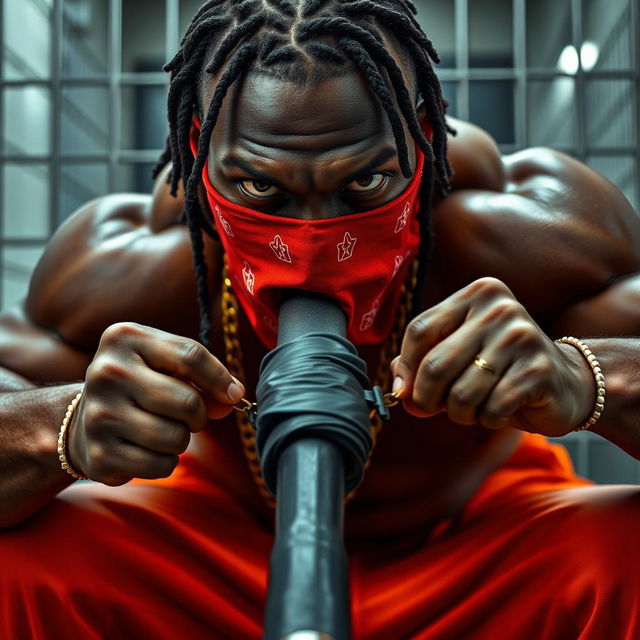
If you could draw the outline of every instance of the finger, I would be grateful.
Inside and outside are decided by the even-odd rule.
[[[415,406],[428,414],[432,414],[438,411],[445,403],[448,389],[478,352],[482,346],[483,334],[479,329],[477,322],[472,320],[466,323],[456,331],[434,347],[428,352],[419,364],[414,381],[411,398]]]
[[[529,367],[520,362],[514,361],[507,369],[500,380],[491,391],[483,406],[478,410],[478,421],[484,426],[491,429],[498,429],[506,426],[521,427],[514,415],[525,405],[529,397],[535,392],[535,382],[529,372]]]
[[[128,395],[140,409],[163,418],[183,423],[193,432],[199,432],[206,426],[208,419],[208,413],[207,406],[198,389],[188,383],[153,370],[141,367],[136,377],[136,384],[127,387]]]
[[[127,424],[123,424],[121,429],[115,431],[114,435],[129,443],[134,444],[151,452],[178,455],[182,454],[189,446],[191,434],[188,428],[182,423],[165,419],[157,415],[153,415],[134,407],[128,412]]]
[[[100,446],[94,445],[87,475],[93,480],[112,486],[118,486],[124,484],[134,478],[155,479],[171,476],[179,461],[178,455],[151,452],[148,450],[127,442],[119,442],[106,446]]]
[[[448,417],[454,422],[464,425],[471,425],[478,423],[478,410],[487,400],[489,395],[500,380],[512,361],[511,353],[507,350],[498,346],[485,346],[467,365],[449,389],[446,398],[446,409]]]
[[[226,367],[199,342],[171,334],[161,330],[132,323],[117,323],[103,333],[101,344],[110,342],[117,348],[126,343],[141,357],[148,366],[157,371],[188,380],[204,391],[217,401],[229,405],[238,402],[244,395],[244,386],[230,374]]]
[[[468,308],[467,303],[455,302],[448,299],[449,304],[442,303],[422,313],[409,323],[403,337],[400,353],[393,361],[394,389],[400,397],[409,397],[417,371],[424,357],[432,348],[459,328],[464,322]]]

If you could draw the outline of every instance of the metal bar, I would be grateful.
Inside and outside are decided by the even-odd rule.
[[[468,78],[472,80],[515,80],[519,77],[517,70],[508,68],[469,68],[468,70],[456,69],[438,69],[438,76],[441,81],[458,81]],[[590,71],[588,75],[589,79],[602,79],[611,80],[615,79],[635,81],[640,81],[640,72],[624,70],[600,70],[598,71]],[[551,80],[564,77],[575,78],[563,71],[550,68],[527,68],[526,73],[528,80]]]
[[[51,136],[50,191],[49,222],[49,235],[53,234],[58,225],[60,219],[59,210],[60,204],[59,189],[61,173],[60,159],[61,145],[62,99],[62,90],[60,82],[62,74],[62,44],[64,15],[63,0],[54,0],[53,5],[52,25],[51,33],[52,37],[51,72]]]
[[[162,149],[135,150],[118,150],[116,157],[117,162],[138,162],[142,163],[147,162],[155,162]],[[82,163],[86,162],[93,163],[102,162],[107,163],[111,160],[111,155],[108,151],[104,153],[63,153],[59,154],[59,158],[67,163]],[[49,164],[52,160],[52,155],[47,154],[43,155],[5,154],[3,157],[4,162],[9,162],[15,164]]]
[[[120,85],[133,85],[137,86],[142,85],[163,85],[168,83],[168,76],[163,72],[124,72],[120,74]]]
[[[165,46],[165,57],[168,62],[172,58],[179,47],[180,38],[179,9],[180,0],[166,0],[166,23]]]
[[[635,148],[636,153],[635,172],[636,196],[636,208],[640,213],[640,77],[635,80],[635,103],[633,111],[634,115],[632,124],[633,130],[633,135],[632,142]],[[640,5],[636,2],[630,2],[631,36],[632,58],[632,63],[636,70],[640,73]],[[640,463],[637,468],[638,476],[638,480],[640,483]]]
[[[164,84],[167,80],[167,75],[163,72],[125,72],[120,74],[120,80],[122,84],[137,85],[159,85]],[[85,77],[78,76],[61,78],[61,83],[65,86],[109,86],[110,80],[109,74],[104,76],[96,75],[95,76]],[[9,87],[13,87],[17,88],[25,86],[42,86],[46,87],[50,86],[50,80],[44,79],[39,79],[17,78],[13,79],[0,80],[0,88]]]
[[[4,249],[6,240],[4,237],[4,203],[5,181],[5,167],[4,154],[5,148],[4,125],[5,114],[4,105],[4,88],[0,88],[0,273],[4,273]],[[0,77],[4,77],[4,50],[5,2],[0,2]],[[0,280],[0,311],[4,306],[4,279]]]
[[[455,69],[451,68],[438,68],[438,77],[443,80],[461,80],[468,77],[475,80],[493,79],[502,80],[516,79],[518,74],[515,68],[486,67],[482,68]],[[120,84],[125,85],[162,85],[168,82],[167,76],[162,72],[125,72],[120,74]],[[590,79],[617,79],[640,80],[640,70],[634,69],[594,69],[587,74]],[[66,86],[77,86],[108,87],[110,83],[110,76],[78,77],[61,78],[61,85]],[[45,79],[36,79],[18,78],[0,80],[0,89],[37,86],[50,87],[52,81]],[[568,75],[563,72],[552,68],[536,67],[527,68],[527,75],[532,79],[551,79]],[[522,0],[513,0],[519,2]]]
[[[143,150],[136,149],[132,150],[120,150],[117,155],[118,162],[141,163],[155,163],[162,152],[162,149],[148,150]]]
[[[515,75],[516,80],[515,93],[515,142],[517,147],[523,148],[528,146],[528,103],[527,70],[526,66],[527,62],[526,50],[527,44],[526,35],[526,9],[525,0],[513,0],[513,32]]]
[[[118,152],[120,144],[121,128],[121,90],[120,83],[122,59],[122,0],[109,0],[109,64],[108,68],[109,78],[109,99],[110,103],[109,126],[109,156],[108,187],[111,192],[116,190],[118,162]]]
[[[587,138],[586,129],[586,103],[585,74],[580,63],[575,78],[576,123],[576,134],[577,157],[584,162],[586,161]],[[582,0],[571,0],[572,34],[572,43],[579,55],[583,39],[583,25]]]
[[[459,82],[457,86],[457,97],[458,117],[464,120],[468,120],[470,111],[469,100],[469,36],[468,7],[467,0],[455,0],[454,28],[456,65],[459,73]]]
[[[23,238],[25,237],[14,237],[8,236],[2,239],[4,242],[12,247],[21,248],[39,248],[48,243],[50,239],[48,235],[44,237]]]
[[[589,71],[588,76],[591,79],[606,79],[608,80],[615,79],[640,80],[640,71],[632,70],[622,70],[608,69],[606,70],[595,70]],[[527,73],[531,78],[540,79],[551,79],[564,76],[567,77],[576,77],[560,71],[556,71],[542,68],[530,68]]]

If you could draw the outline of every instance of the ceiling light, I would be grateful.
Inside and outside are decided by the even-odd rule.
[[[577,73],[580,63],[577,50],[573,45],[567,45],[563,50],[558,60],[557,67],[566,74],[573,75]]]

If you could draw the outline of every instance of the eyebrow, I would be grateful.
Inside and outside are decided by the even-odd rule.
[[[279,188],[284,191],[287,189],[277,180],[265,173],[259,170],[254,168],[249,164],[239,158],[233,157],[226,157],[221,161],[224,166],[235,166],[241,169],[253,177],[262,182],[271,184]]]
[[[238,167],[257,180],[273,185],[284,191],[288,190],[282,183],[266,173],[254,168],[250,164],[239,158],[233,156],[226,157],[221,161],[223,165]],[[348,177],[345,181],[349,182],[369,173],[378,166],[392,157],[397,156],[397,150],[393,147],[385,147],[373,158],[365,165]]]

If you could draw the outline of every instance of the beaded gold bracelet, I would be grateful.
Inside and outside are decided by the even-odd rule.
[[[581,352],[591,367],[596,383],[596,399],[594,408],[590,416],[584,422],[573,430],[578,431],[589,429],[601,416],[604,410],[605,402],[605,378],[598,360],[585,343],[575,337],[565,336],[555,342],[570,344]]]
[[[77,394],[68,406],[58,436],[57,450],[62,469],[64,470],[75,479],[84,480],[89,478],[76,470],[71,464],[67,456],[67,439],[68,429],[74,414],[76,408],[82,397],[84,389],[83,387]]]

